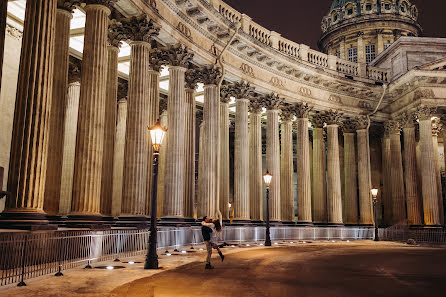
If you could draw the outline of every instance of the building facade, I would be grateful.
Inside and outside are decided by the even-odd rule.
[[[273,176],[270,191],[270,217],[275,223],[329,225],[373,225],[371,188],[378,188],[379,223],[383,225],[403,224],[438,227],[444,225],[444,197],[441,174],[445,166],[442,125],[446,108],[446,64],[445,39],[402,37],[369,63],[349,61],[324,45],[325,54],[281,37],[279,33],[268,30],[219,0],[140,0],[30,1],[9,1],[1,16],[6,33],[0,44],[5,50],[0,101],[2,128],[0,147],[0,166],[5,168],[3,180],[8,192],[0,219],[1,227],[41,229],[58,227],[144,226],[150,213],[152,192],[152,151],[147,129],[159,119],[168,130],[160,155],[158,189],[158,215],[165,224],[182,224],[206,215],[231,217],[240,224],[264,221],[265,208],[262,175],[268,170]],[[388,1],[398,13],[389,13],[390,18],[397,20],[404,11],[405,20],[389,21],[389,28],[406,25],[405,34],[417,36],[422,30],[416,22],[416,9],[407,1]],[[387,9],[387,1],[335,1],[331,12],[349,10],[349,5],[369,11],[368,2],[377,14],[356,23],[373,25],[375,16]],[[324,34],[328,39],[342,31],[335,21]],[[418,54],[410,44],[418,46]]]

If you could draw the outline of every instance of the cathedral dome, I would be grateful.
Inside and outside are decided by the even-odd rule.
[[[364,40],[375,44],[376,49],[378,46],[378,38],[380,43],[379,46],[380,51],[385,50],[384,45],[388,45],[392,43],[401,36],[419,36],[423,30],[417,22],[418,14],[418,8],[408,0],[334,0],[331,5],[328,14],[324,16],[321,24],[322,34],[319,44],[320,50],[326,53],[336,55],[342,58],[347,58],[346,48],[345,45],[340,45],[341,41],[345,41],[351,45],[356,45],[358,37],[362,36]],[[365,57],[365,54],[358,53],[358,56]],[[390,39],[390,33],[394,36]],[[365,60],[361,62],[371,62]]]

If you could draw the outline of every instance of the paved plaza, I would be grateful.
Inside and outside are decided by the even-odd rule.
[[[117,296],[147,297],[232,296],[278,296],[327,297],[372,296],[439,297],[445,294],[446,274],[443,269],[446,265],[446,248],[421,246],[410,246],[398,243],[364,241],[350,242],[329,242],[279,242],[271,248],[265,248],[253,243],[224,248],[226,259],[222,264],[215,254],[213,260],[214,270],[205,270],[203,261],[205,254],[198,245],[193,251],[188,247],[183,249],[189,252],[185,254],[172,252],[172,256],[160,255],[160,264],[163,268],[157,271],[142,270],[142,262],[131,265],[125,262],[132,260],[138,262],[143,261],[142,257],[131,259],[121,259],[122,263],[103,263],[95,265],[121,265],[126,268],[111,270],[94,269],[90,270],[76,269],[65,271],[63,277],[48,276],[27,281],[27,287],[19,288],[12,286],[0,289],[0,297],[38,296]]]

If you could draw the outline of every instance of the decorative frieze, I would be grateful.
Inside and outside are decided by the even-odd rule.
[[[279,87],[283,88],[284,86],[284,82],[280,79],[277,77],[272,77],[270,81],[270,84],[275,87]]]
[[[192,35],[191,31],[184,23],[180,22],[179,22],[176,28],[187,38],[191,40],[192,40],[192,36],[190,35]]]
[[[337,103],[342,104],[342,101],[340,96],[336,95],[332,95],[334,94],[330,95],[328,101],[329,101]]]
[[[302,96],[309,97],[312,95],[311,89],[304,87],[300,87],[298,90],[298,91]]]
[[[253,70],[253,68],[249,65],[245,63],[242,63],[240,67],[240,68],[244,74],[248,75],[252,77],[255,77]]]

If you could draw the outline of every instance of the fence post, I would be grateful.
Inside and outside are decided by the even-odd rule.
[[[114,261],[114,262],[118,262],[120,261],[119,257],[119,253],[120,239],[120,232],[118,229],[117,234],[116,249],[116,257]]]
[[[63,276],[62,269],[62,264],[61,266],[62,260],[62,254],[63,246],[61,246],[65,243],[63,242],[64,232],[62,232],[61,235],[62,235],[60,239],[59,237],[58,247],[59,249],[58,254],[59,252],[58,259],[58,272],[54,275],[57,276]]]
[[[26,254],[27,243],[28,239],[28,235],[25,235],[24,238],[24,242],[22,252],[22,262],[21,281],[16,285],[19,287],[26,286],[26,284],[24,281],[25,268]]]

